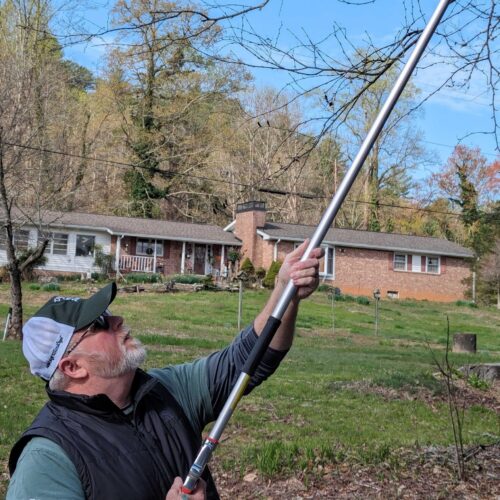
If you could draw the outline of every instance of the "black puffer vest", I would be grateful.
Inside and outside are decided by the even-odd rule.
[[[196,435],[183,411],[172,395],[159,381],[138,369],[132,389],[134,410],[132,416],[125,416],[106,395],[88,396],[77,396],[64,392],[53,392],[47,389],[50,400],[43,408],[30,427],[15,445],[9,458],[9,468],[12,476],[22,450],[29,440],[36,436],[46,437],[61,446],[73,462],[80,477],[85,494],[87,499],[154,500],[164,500],[176,476],[185,477],[201,445],[201,437]],[[203,477],[207,484],[207,499],[219,499],[216,487],[207,469]]]

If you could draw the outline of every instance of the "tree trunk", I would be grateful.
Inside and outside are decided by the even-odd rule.
[[[9,264],[9,273],[11,281],[11,285],[10,289],[12,313],[10,325],[8,332],[8,336],[17,339],[22,339],[23,313],[21,277],[18,267],[11,267]]]
[[[6,250],[8,263],[7,266],[11,281],[11,298],[12,314],[8,336],[16,338],[22,339],[22,318],[23,314],[22,301],[21,274],[19,267],[19,263],[16,257],[13,241],[13,231],[10,206],[7,196],[5,181],[4,163],[3,134],[3,130],[0,126],[0,207],[3,213],[4,225],[6,236]]]

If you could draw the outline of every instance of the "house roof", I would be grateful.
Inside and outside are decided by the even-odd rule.
[[[178,222],[154,219],[133,218],[74,212],[47,212],[43,214],[43,222],[52,228],[61,227],[68,228],[104,231],[114,235],[122,235],[170,240],[241,246],[241,241],[232,234],[215,225]]]
[[[441,255],[467,258],[475,256],[471,250],[450,241],[437,238],[407,235],[336,228],[330,228],[324,239],[324,243],[348,247],[375,249]],[[278,223],[268,223],[258,230],[259,235],[265,239],[272,240],[302,241],[314,234],[315,226]]]

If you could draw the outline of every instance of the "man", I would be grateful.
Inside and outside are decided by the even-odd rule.
[[[264,308],[251,326],[242,331],[228,348],[194,362],[145,372],[139,369],[145,358],[145,350],[125,326],[121,317],[112,315],[108,309],[116,294],[116,284],[110,284],[86,300],[70,297],[54,297],[27,322],[23,330],[23,351],[30,364],[32,373],[46,379],[49,401],[13,448],[9,462],[11,479],[7,500],[35,499],[150,499],[205,498],[219,498],[208,468],[202,476],[204,480],[192,495],[181,495],[180,486],[201,445],[201,433],[206,424],[216,419],[240,373],[242,367],[289,279],[293,280],[298,291],[284,315],[280,326],[252,379],[248,392],[273,373],[291,346],[299,301],[311,294],[318,285],[319,260],[324,252],[316,248],[304,262],[299,261],[307,245],[306,241],[286,257],[279,273],[276,286]]]

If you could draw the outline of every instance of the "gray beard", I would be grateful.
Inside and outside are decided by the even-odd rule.
[[[93,362],[94,375],[104,378],[114,378],[135,370],[143,364],[148,354],[139,339],[134,338],[128,341],[128,349],[123,343],[120,347],[122,355],[118,361],[110,359],[109,355],[102,353],[95,353],[89,354]]]

